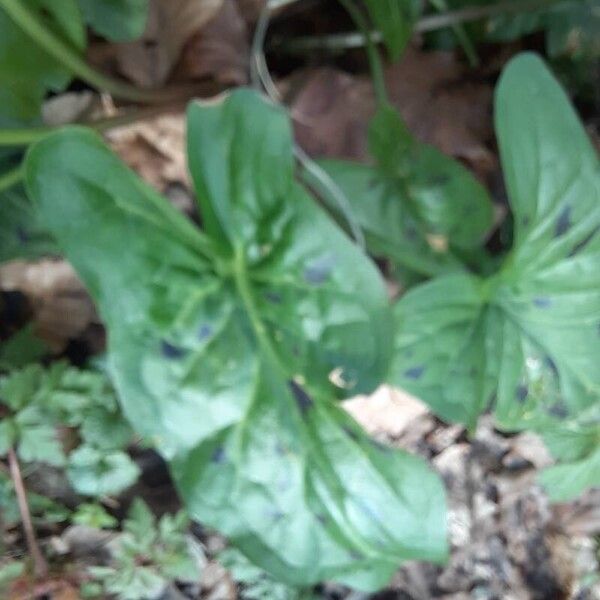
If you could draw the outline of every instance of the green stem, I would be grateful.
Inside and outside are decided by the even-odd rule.
[[[462,24],[458,23],[450,25],[469,62],[471,67],[475,67],[479,65],[479,59],[474,45]],[[447,14],[448,5],[446,0],[430,0],[430,2],[441,14]]]
[[[151,89],[145,90],[107,76],[97,71],[84,60],[70,45],[66,43],[41,21],[33,10],[29,8],[23,0],[0,0],[0,8],[4,9],[10,18],[37,44],[74,74],[95,88],[106,91],[115,97],[136,102],[152,104],[168,102],[186,95],[192,95],[191,89]],[[24,47],[23,52],[28,51]]]
[[[132,110],[123,114],[96,120],[90,122],[70,123],[62,125],[52,126],[43,126],[28,128],[0,129],[0,147],[5,146],[26,146],[36,142],[51,133],[68,125],[80,125],[89,127],[97,131],[102,132],[114,128],[126,125],[138,121],[154,117],[176,109],[177,104],[171,104],[167,105]]]
[[[367,53],[377,101],[380,106],[385,106],[390,105],[386,89],[383,71],[382,62],[368,22],[361,11],[356,5],[353,0],[339,0],[349,14],[364,38]]]
[[[16,185],[21,181],[23,176],[23,172],[22,165],[20,165],[15,168],[7,172],[0,175],[0,193]]]
[[[456,26],[460,24],[499,16],[537,11],[547,9],[566,0],[508,0],[504,2],[492,5],[471,7],[436,15],[428,15],[419,20],[414,29],[415,33],[423,33]],[[293,54],[316,50],[338,51],[346,49],[359,48],[365,46],[366,40],[362,33],[351,32],[317,37],[312,36],[300,37],[287,41],[282,40],[277,44],[277,48]],[[371,38],[376,42],[382,42],[381,32],[371,31]]]

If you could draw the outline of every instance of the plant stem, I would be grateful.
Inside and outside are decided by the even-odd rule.
[[[123,114],[88,122],[77,122],[54,126],[43,126],[28,128],[0,129],[0,146],[24,146],[34,143],[49,134],[63,127],[70,125],[77,125],[86,126],[100,132],[104,131],[163,114],[176,109],[178,105],[173,103],[160,106],[156,106],[128,111]]]
[[[475,67],[479,65],[479,59],[474,45],[462,24],[456,23],[450,26],[453,31],[455,36],[462,47],[471,67]],[[448,11],[448,6],[446,0],[430,0],[430,2],[440,13],[445,14],[444,11]]]
[[[66,43],[41,21],[33,10],[29,8],[23,0],[0,0],[0,8],[4,9],[8,15],[31,39],[63,65],[71,72],[95,88],[108,92],[115,97],[132,101],[151,104],[163,103],[186,96],[194,95],[192,88],[167,89],[142,89],[104,75],[93,68],[67,43]],[[24,47],[23,52],[27,51]]]
[[[0,175],[0,193],[18,184],[22,180],[23,174],[22,165],[18,165],[18,166],[12,169],[7,172]]]
[[[504,2],[487,6],[474,6],[442,14],[425,17],[419,21],[416,30],[420,32],[432,31],[462,23],[498,16],[517,13],[534,11],[548,8],[565,0],[507,0]]]
[[[374,89],[378,104],[381,106],[385,106],[389,104],[385,83],[381,59],[368,22],[361,11],[356,5],[353,0],[339,0],[349,14],[359,30],[364,40],[368,57]]]
[[[25,488],[17,456],[13,448],[9,448],[8,457],[9,467],[14,486],[27,544],[33,563],[35,576],[39,579],[47,577],[49,570],[45,559],[38,545],[27,500]]]
[[[418,33],[424,33],[458,25],[464,23],[499,16],[546,9],[565,0],[508,0],[495,5],[470,7],[437,15],[426,16],[419,20],[414,29]],[[358,48],[365,46],[365,39],[362,33],[352,32],[318,37],[310,36],[297,38],[287,42],[282,42],[278,45],[284,50],[291,53],[302,53],[307,51],[318,50],[341,51],[339,50]],[[382,41],[381,33],[377,31],[371,31],[372,40],[377,43]]]

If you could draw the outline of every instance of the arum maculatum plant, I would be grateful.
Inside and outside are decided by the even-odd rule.
[[[390,310],[382,278],[369,260],[295,181],[290,125],[284,113],[252,92],[240,90],[212,104],[192,104],[188,114],[188,155],[203,227],[197,228],[134,175],[88,130],[73,127],[51,135],[31,148],[26,163],[26,181],[37,212],[96,300],[108,329],[112,371],[127,419],[142,436],[152,439],[168,461],[178,489],[192,517],[225,533],[251,560],[278,579],[297,586],[331,578],[368,591],[383,586],[401,561],[416,558],[442,562],[446,556],[444,491],[439,480],[420,459],[373,443],[336,404],[337,399],[372,390],[385,379],[421,396],[442,418],[475,426],[479,414],[493,407],[499,426],[510,430],[531,429],[542,433],[561,464],[542,475],[554,499],[565,499],[598,482],[599,431],[600,279],[597,267],[600,250],[600,173],[597,156],[564,93],[538,58],[524,54],[508,65],[496,94],[496,124],[515,228],[513,247],[496,273],[485,278],[461,261],[460,251],[438,271],[433,268],[434,279],[412,289]],[[386,134],[375,138],[377,189],[383,177],[387,192],[372,205],[389,211],[391,227],[378,231],[378,254],[395,245],[408,214],[424,234],[436,223],[448,223],[449,248],[473,248],[489,211],[482,188],[448,162],[449,176],[433,185],[426,177],[428,150],[407,141],[400,128],[373,126]],[[471,231],[458,221],[435,220],[423,209],[400,210],[394,205],[421,200],[439,215],[452,215],[444,204],[450,197],[479,218]],[[356,215],[368,217],[372,197],[365,193],[364,205],[351,198]],[[408,167],[415,160],[424,170],[417,178]],[[406,262],[410,246],[390,258]],[[468,184],[448,187],[455,174]],[[437,187],[453,193],[414,192]]]
[[[540,432],[557,458],[566,462],[541,475],[553,499],[565,500],[600,482],[600,268],[600,166],[596,152],[563,90],[537,56],[526,54],[515,59],[505,70],[496,93],[496,126],[507,191],[514,219],[514,244],[497,273],[485,279],[463,271],[439,277],[410,291],[395,305],[396,335],[391,381],[422,397],[444,419],[461,422],[473,427],[480,413],[492,408],[499,426],[509,430],[531,429]]]
[[[393,348],[393,319],[383,281],[372,262],[342,232],[295,179],[290,125],[285,113],[255,93],[241,89],[213,104],[191,104],[188,114],[188,156],[204,230],[200,230],[125,167],[94,132],[73,127],[51,135],[30,150],[26,168],[27,187],[44,222],[95,298],[108,329],[111,367],[124,412],[138,433],[153,440],[168,462],[177,487],[192,517],[225,533],[252,561],[279,579],[300,586],[331,578],[368,591],[383,586],[403,559],[445,560],[446,551],[444,490],[438,477],[420,459],[373,442],[335,402],[339,398],[373,390],[388,374]]]

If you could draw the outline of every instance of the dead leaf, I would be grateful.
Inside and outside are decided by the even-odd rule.
[[[403,391],[386,386],[381,386],[375,393],[367,397],[361,396],[345,401],[343,405],[346,411],[354,417],[369,434],[379,436],[384,436],[391,439],[397,438],[402,434],[412,421],[428,412],[427,407],[419,400]]]
[[[360,160],[364,160],[368,154],[367,145],[367,124],[375,109],[375,103],[370,81],[356,77],[332,68],[320,68],[315,70],[300,72],[281,84],[283,96],[295,95],[291,107],[295,125],[296,138],[301,147],[311,156],[320,157],[326,156]]]
[[[78,338],[90,324],[99,323],[93,302],[72,268],[65,260],[43,260],[36,262],[14,261],[0,265],[0,290],[5,291],[18,291],[25,295],[31,304],[36,333],[55,352],[63,351],[70,339]]]
[[[231,86],[238,86],[246,84],[248,80],[250,53],[248,28],[241,14],[238,4],[235,0],[224,0],[223,5],[208,26],[196,33],[189,41],[184,49],[178,72],[184,78],[211,78],[220,83]]]
[[[185,116],[182,114],[162,115],[162,116],[111,130],[106,137],[113,150],[133,169],[147,182],[159,191],[164,191],[171,183],[179,183],[189,186],[190,182],[187,170],[185,151]]]
[[[486,144],[492,137],[492,89],[487,83],[468,80],[466,70],[451,52],[425,52],[411,47],[406,52],[402,60],[386,69],[385,76],[391,101],[398,108],[414,135],[422,142],[432,144],[446,154],[466,161],[477,173],[485,175],[495,170],[496,159]],[[292,114],[296,121],[296,132],[299,143],[313,156],[325,156],[364,160],[367,156],[367,135],[368,123],[375,110],[375,101],[370,79],[365,76],[354,76],[330,67],[302,72],[283,82],[281,88],[284,96],[293,97],[291,104]]]
[[[192,36],[215,16],[221,7],[223,0],[151,0],[147,27],[141,38],[133,42],[118,44],[116,59],[121,73],[142,87],[158,87],[166,81],[179,58],[184,45]]]

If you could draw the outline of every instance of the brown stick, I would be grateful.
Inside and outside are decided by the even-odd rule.
[[[33,562],[34,572],[35,577],[39,579],[47,577],[49,571],[47,563],[40,549],[37,541],[27,500],[25,487],[18,459],[13,448],[9,448],[8,457],[9,467],[14,486],[28,549]]]

